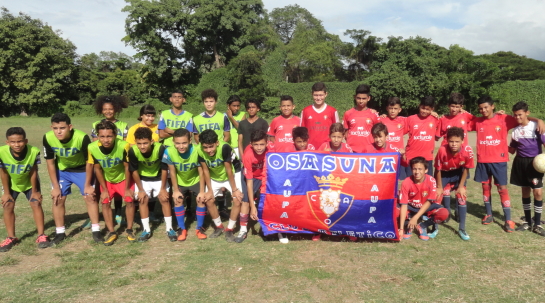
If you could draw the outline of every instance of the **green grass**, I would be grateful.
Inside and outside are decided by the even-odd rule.
[[[481,199],[481,188],[476,182],[468,181],[469,190],[467,228],[472,240],[465,242],[456,235],[457,223],[453,221],[441,226],[438,237],[427,242],[421,241],[415,236],[409,240],[396,243],[366,241],[354,243],[329,239],[319,242],[312,242],[309,237],[291,240],[288,245],[251,236],[242,244],[226,243],[223,238],[198,241],[191,229],[187,242],[171,244],[164,233],[164,225],[154,226],[153,236],[148,243],[129,243],[123,235],[111,248],[94,244],[89,230],[80,231],[76,228],[85,220],[86,210],[80,195],[70,195],[67,204],[67,233],[74,234],[58,247],[38,250],[34,242],[37,235],[28,202],[21,198],[16,202],[17,234],[23,241],[7,253],[0,254],[0,302],[148,302],[152,300],[159,302],[201,302],[205,301],[224,302],[243,301],[308,302],[541,302],[545,297],[545,290],[542,281],[545,277],[544,239],[530,232],[508,234],[502,231],[503,218],[497,193],[493,193],[494,216],[497,223],[484,226],[479,223],[485,211]],[[0,133],[12,126],[23,126],[27,131],[30,143],[41,148],[41,138],[50,125],[47,118],[0,118]],[[54,234],[47,171],[43,163],[40,168],[43,192],[47,234]],[[513,218],[522,216],[520,189],[509,186],[513,208]],[[88,131],[94,118],[77,118],[73,123],[77,128]],[[0,240],[6,236],[3,221],[0,225]]]

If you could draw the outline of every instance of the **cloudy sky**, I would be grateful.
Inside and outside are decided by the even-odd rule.
[[[321,20],[328,31],[337,34],[344,39],[343,32],[347,29],[365,29],[380,37],[397,36],[408,37],[417,35],[432,39],[434,43],[447,47],[453,44],[457,44],[478,54],[496,52],[501,50],[514,52],[528,57],[545,61],[545,20],[544,16],[545,0],[474,0],[443,1],[425,0],[297,0],[263,0],[266,9],[270,11],[274,8],[296,3],[307,9],[316,17]],[[126,15],[120,11],[127,4],[121,0],[0,0],[0,6],[4,6],[12,13],[25,12],[34,18],[38,18],[63,32],[63,37],[70,39],[77,47],[77,52],[81,54],[106,50],[119,51],[132,55],[136,52],[119,40],[124,36],[124,22]]]

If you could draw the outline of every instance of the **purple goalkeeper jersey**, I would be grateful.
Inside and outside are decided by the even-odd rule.
[[[534,157],[538,155],[543,151],[541,147],[545,141],[545,134],[542,135],[537,132],[537,125],[534,121],[530,121],[526,126],[519,125],[513,129],[511,137],[513,137],[511,141],[510,146],[516,148],[517,156],[522,157]]]

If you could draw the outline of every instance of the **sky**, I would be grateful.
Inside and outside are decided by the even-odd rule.
[[[545,0],[474,0],[445,1],[423,0],[297,0],[263,0],[264,6],[268,11],[296,3],[310,11],[314,16],[322,21],[325,28],[331,33],[339,35],[343,40],[348,41],[343,34],[346,29],[364,29],[386,40],[388,36],[403,37],[420,36],[432,39],[433,43],[446,47],[457,44],[478,54],[491,53],[499,51],[510,51],[532,58],[545,61],[545,19],[542,15],[545,10]],[[0,6],[6,7],[12,14],[23,12],[34,18],[39,18],[54,28],[62,31],[62,37],[70,40],[76,45],[78,54],[97,53],[103,50],[119,52],[134,55],[136,51],[120,40],[125,36],[124,29],[126,14],[120,11],[127,4],[122,0],[0,0]]]

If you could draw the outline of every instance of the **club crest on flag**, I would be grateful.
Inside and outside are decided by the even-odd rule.
[[[342,179],[339,177],[334,177],[331,173],[327,176],[321,176],[323,177],[313,176],[318,183],[320,190],[307,192],[307,198],[311,211],[316,219],[327,228],[331,228],[333,226],[343,218],[352,206],[353,196],[342,192],[342,188],[349,178]]]

